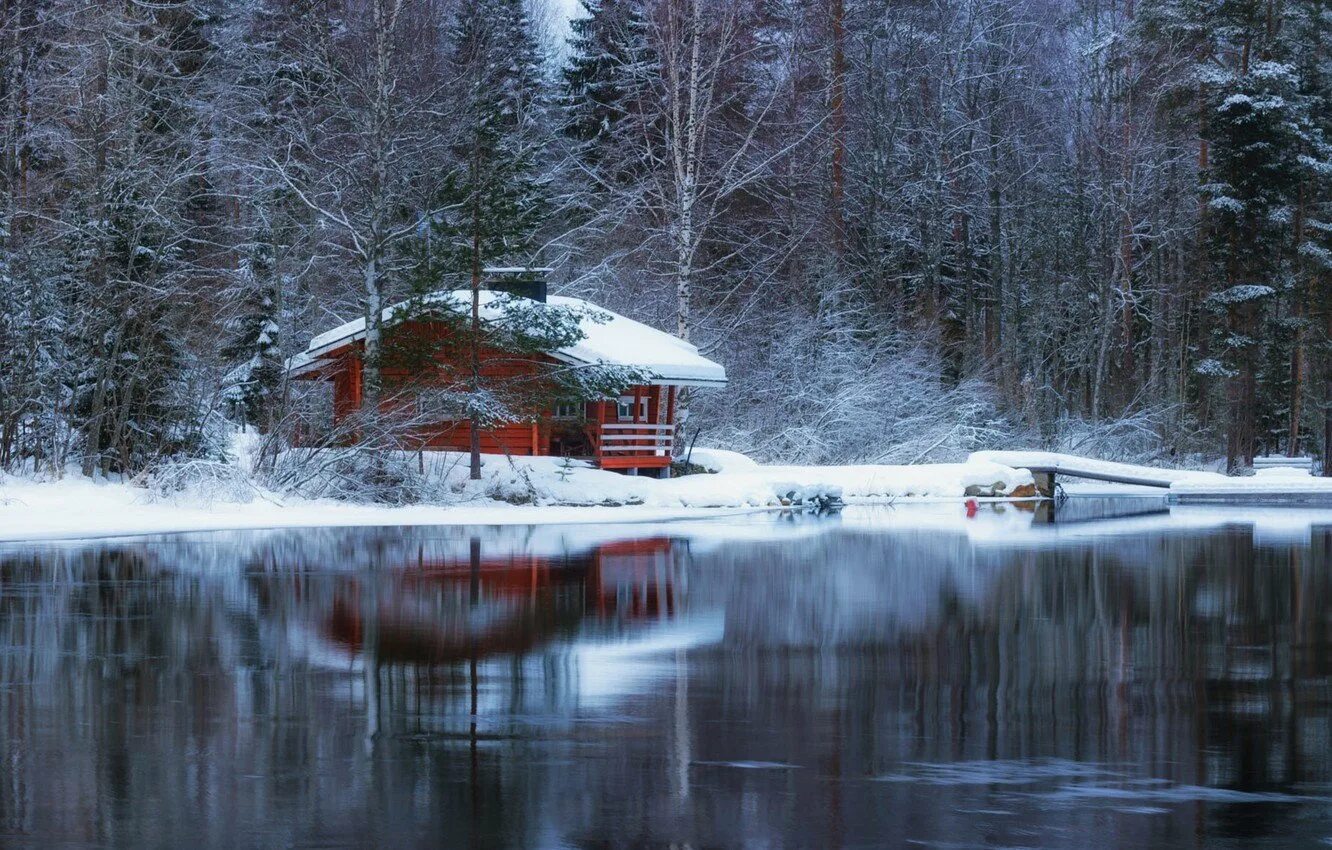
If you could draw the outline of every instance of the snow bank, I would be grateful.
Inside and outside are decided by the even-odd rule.
[[[720,513],[713,509],[515,505],[491,499],[464,499],[450,505],[420,505],[396,507],[340,501],[281,498],[270,495],[243,503],[181,504],[155,500],[147,490],[127,484],[95,482],[77,476],[54,482],[21,481],[0,476],[0,541],[116,536],[175,532],[304,527],[403,526],[430,525],[503,525],[647,522],[713,517]]]
[[[425,455],[426,477],[435,479],[437,488],[462,497],[544,505],[609,506],[635,505],[664,508],[770,507],[839,498],[845,500],[888,500],[902,498],[956,498],[981,492],[987,495],[1004,495],[1033,482],[1031,473],[988,462],[907,466],[872,465],[830,466],[760,465],[741,454],[712,449],[696,449],[691,460],[706,468],[719,470],[714,474],[698,474],[663,480],[596,469],[586,462],[549,457],[521,457],[483,456],[482,482],[468,482],[466,454],[434,451]]]
[[[589,523],[658,521],[716,516],[719,511],[816,504],[839,498],[849,502],[876,502],[915,498],[953,499],[975,491],[1007,493],[1033,482],[1030,473],[989,462],[911,466],[762,466],[733,453],[702,449],[697,455],[723,471],[665,480],[628,476],[593,468],[586,463],[546,457],[528,458],[483,457],[482,481],[468,481],[465,455],[441,452],[425,454],[423,476],[440,496],[439,503],[394,507],[329,499],[284,497],[255,487],[247,501],[199,500],[187,489],[177,498],[163,498],[162,493],[125,483],[96,482],[75,476],[51,483],[0,477],[0,540],[103,536],[174,531],[321,526]]]
[[[714,473],[748,471],[757,469],[759,465],[756,461],[741,453],[727,450],[697,447],[691,450],[688,455],[689,462]]]
[[[1257,494],[1332,494],[1332,478],[1314,477],[1305,469],[1290,467],[1272,467],[1258,470],[1252,476],[1234,477],[1219,475],[1192,478],[1174,483],[1171,487],[1171,495],[1186,494],[1194,495],[1203,493],[1234,494],[1252,493]]]
[[[910,466],[868,465],[842,466],[763,466],[738,453],[696,448],[690,459],[706,468],[719,470],[714,474],[692,475],[666,480],[627,476],[579,465],[571,471],[554,458],[523,458],[489,461],[487,467],[496,466],[504,485],[491,492],[501,495],[519,493],[523,487],[532,486],[535,502],[551,504],[608,503],[640,504],[657,507],[761,507],[838,497],[846,501],[909,498],[958,498],[978,489],[988,494],[1006,494],[1034,482],[1029,472],[983,461],[965,463]]]

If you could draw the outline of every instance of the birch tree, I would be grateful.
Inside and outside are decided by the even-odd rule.
[[[363,406],[372,412],[378,408],[382,392],[381,360],[385,310],[404,288],[398,248],[421,229],[428,217],[425,205],[442,173],[445,158],[442,143],[440,97],[447,82],[441,75],[437,5],[423,0],[368,0],[348,6],[345,18],[319,21],[304,47],[307,72],[289,81],[307,111],[282,129],[285,145],[268,164],[298,200],[316,214],[317,226],[329,234],[328,245],[347,256],[356,271],[359,304],[366,323],[363,356]]]

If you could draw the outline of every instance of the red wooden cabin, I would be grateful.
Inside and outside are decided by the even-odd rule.
[[[679,389],[686,386],[720,387],[727,383],[724,368],[700,355],[695,347],[676,337],[575,298],[545,297],[543,285],[531,293],[537,300],[554,306],[597,311],[606,321],[583,321],[584,338],[575,344],[545,355],[549,360],[571,366],[605,364],[636,367],[652,377],[644,384],[625,388],[617,398],[586,399],[583,403],[533,411],[531,420],[486,430],[479,436],[483,453],[522,456],[565,456],[590,460],[602,468],[665,476],[670,471]],[[366,321],[360,318],[313,338],[305,352],[289,361],[288,373],[293,379],[331,382],[333,390],[333,414],[335,422],[362,408],[362,355]],[[442,418],[423,427],[413,427],[413,436],[424,448],[448,451],[469,450],[471,422]],[[403,323],[394,331],[445,339],[435,356],[438,370],[457,370],[469,354],[464,348],[447,346],[445,323],[424,319]],[[525,370],[537,373],[532,357],[507,356],[503,350],[482,351],[483,379],[521,378]],[[471,291],[441,293],[435,301],[443,308],[469,310]],[[512,301],[488,290],[482,292],[482,311],[492,316]],[[384,369],[383,380],[429,385],[421,376]],[[401,304],[385,310],[386,324]]]

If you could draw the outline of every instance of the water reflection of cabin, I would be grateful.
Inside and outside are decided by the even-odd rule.
[[[576,367],[600,364],[634,367],[651,376],[646,383],[625,388],[617,398],[589,399],[582,403],[539,410],[530,421],[484,430],[480,440],[483,453],[519,456],[564,456],[589,459],[601,468],[668,475],[680,388],[690,386],[719,387],[727,383],[724,367],[701,356],[696,348],[684,340],[576,298],[547,296],[544,280],[505,276],[514,270],[493,270],[490,287],[480,293],[483,317],[504,309],[512,300],[498,291],[561,307],[595,311],[605,316],[605,322],[583,321],[583,340],[545,355],[515,357],[497,349],[483,350],[481,370],[484,380],[510,379],[537,372],[537,357]],[[293,379],[332,383],[334,424],[362,407],[362,359],[366,320],[357,319],[313,338],[305,352],[289,361],[288,372]],[[446,419],[414,430],[425,449],[467,452],[470,445],[470,422]],[[396,330],[424,339],[441,337],[443,324],[424,318],[402,323]],[[464,349],[444,345],[435,355],[441,374],[449,357],[455,370],[469,354]],[[470,311],[470,290],[438,295],[438,303]],[[421,378],[384,369],[384,381]],[[386,323],[402,305],[385,310]]]
[[[583,602],[589,616],[635,619],[669,618],[675,614],[677,602],[672,576],[671,541],[664,537],[604,543],[587,552],[554,556],[526,554],[488,555],[479,559],[475,569],[477,582],[484,597],[520,600],[566,589],[573,590]],[[470,583],[473,571],[470,560],[425,558],[413,565],[404,575],[405,586],[420,586],[443,583],[463,586]]]
[[[521,553],[483,555],[474,564],[467,556],[433,557],[425,555],[410,563],[394,565],[401,581],[379,589],[374,630],[375,652],[382,661],[412,664],[450,663],[468,658],[524,653],[589,620],[625,625],[674,618],[681,603],[673,566],[672,542],[664,537],[603,544],[589,551],[552,556]],[[354,583],[335,595],[323,627],[327,638],[354,654],[364,650],[367,635],[361,587]]]

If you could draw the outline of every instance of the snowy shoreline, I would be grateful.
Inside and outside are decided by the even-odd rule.
[[[0,486],[0,543],[32,542],[199,532],[381,526],[472,526],[634,524],[704,520],[794,509],[780,504],[702,507],[551,505],[516,505],[490,500],[452,505],[387,506],[355,504],[326,500],[296,500],[278,505],[262,501],[194,507],[143,502],[139,493],[127,485],[85,483],[104,492],[91,499],[71,491],[60,483]],[[853,505],[932,504],[961,501],[962,496],[914,496],[897,498],[854,498]],[[980,497],[983,502],[1016,501],[1005,497]]]
[[[909,466],[853,466],[831,467],[762,466],[736,453],[699,449],[693,460],[713,472],[664,480],[626,476],[581,465],[568,466],[553,458],[487,458],[482,482],[465,481],[465,466],[445,452],[431,458],[438,485],[453,496],[437,503],[395,506],[322,498],[299,498],[255,490],[247,500],[217,499],[188,491],[166,498],[129,483],[96,481],[74,476],[51,482],[0,477],[0,542],[220,530],[386,525],[421,526],[622,523],[681,521],[791,508],[835,497],[849,504],[883,504],[902,500],[923,501],[957,500],[980,491],[1000,496],[1032,483],[1030,473],[987,462]]]
[[[440,497],[410,504],[390,505],[308,495],[304,497],[267,492],[250,481],[240,460],[231,469],[247,481],[243,492],[222,497],[203,488],[164,494],[131,483],[93,480],[74,475],[53,482],[0,476],[0,542],[93,538],[208,531],[386,526],[475,526],[627,524],[700,520],[816,505],[835,498],[848,505],[870,505],[957,502],[967,497],[997,502],[1029,498],[1033,478],[1029,470],[998,464],[997,457],[1019,458],[1019,453],[976,454],[963,463],[917,465],[765,466],[734,452],[697,448],[691,460],[710,472],[664,480],[627,476],[547,457],[506,458],[486,455],[482,481],[469,481],[460,456],[432,452],[424,474]],[[1246,497],[1283,492],[1332,493],[1332,481],[1285,469],[1269,470],[1248,478],[1231,478],[1213,473],[1152,469],[1150,473],[1175,478],[1169,490],[1155,489],[1145,494],[1161,496],[1199,492],[1225,493],[1236,503]],[[1144,494],[1144,488],[1121,485],[1074,485],[1069,489],[1121,495]],[[1101,462],[1077,460],[1084,466]]]

